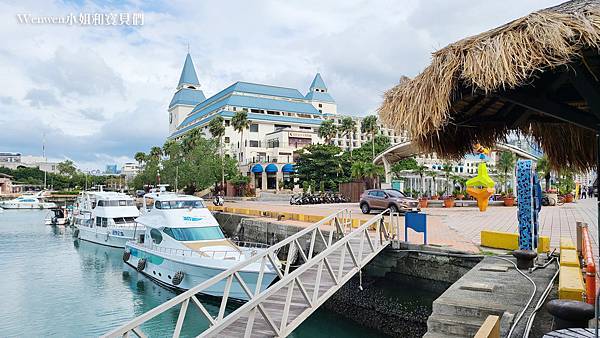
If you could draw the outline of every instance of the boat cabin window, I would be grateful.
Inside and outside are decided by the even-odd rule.
[[[205,208],[203,201],[197,200],[181,200],[177,201],[155,201],[155,208],[160,209],[177,209],[200,208]]]
[[[104,202],[105,201],[102,200],[98,201],[97,206],[104,206]]]
[[[108,223],[108,218],[100,217],[96,217],[96,226],[107,227]]]
[[[118,206],[135,206],[135,204],[133,200],[101,200],[99,201],[98,202],[98,206],[107,206],[111,207]]]
[[[219,226],[211,226],[209,227],[180,228],[164,228],[163,232],[178,241],[191,241],[206,240],[210,240],[225,239],[224,235]]]
[[[163,239],[162,235],[159,230],[155,229],[151,229],[150,231],[150,235],[154,244],[159,244],[161,243]]]
[[[135,217],[119,217],[117,218],[113,218],[115,224],[121,224],[134,223],[135,219]]]

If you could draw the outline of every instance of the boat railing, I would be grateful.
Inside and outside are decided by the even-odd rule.
[[[256,255],[258,251],[247,251],[225,250],[196,250],[164,247],[153,244],[151,246],[143,245],[136,243],[130,243],[132,246],[147,250],[163,253],[175,256],[186,257],[196,257],[198,256],[208,258],[240,261]]]

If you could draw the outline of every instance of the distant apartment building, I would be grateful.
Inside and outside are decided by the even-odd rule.
[[[245,82],[236,82],[207,99],[200,87],[191,56],[187,54],[176,91],[169,105],[169,139],[181,140],[189,130],[198,129],[207,137],[211,137],[208,127],[209,122],[217,116],[223,117],[225,124],[225,134],[223,138],[226,153],[238,160],[241,172],[250,176],[255,187],[262,190],[273,190],[279,188],[279,182],[289,180],[295,161],[295,151],[308,145],[323,142],[318,136],[318,129],[323,121],[330,119],[339,124],[344,115],[338,113],[336,104],[320,73],[316,74],[306,94],[302,94],[298,89]],[[337,135],[332,139],[333,143],[347,150],[357,148],[369,140],[369,136],[360,132],[362,117],[351,116],[356,122],[356,132],[352,135]],[[231,123],[232,118],[238,111],[246,111],[250,124],[249,128],[241,134],[234,129]],[[399,134],[382,126],[381,133],[390,137],[392,144],[406,140],[406,134]]]
[[[0,167],[4,167],[12,169],[16,169],[20,166],[33,168],[37,167],[41,170],[52,173],[58,173],[57,166],[58,163],[52,162],[47,161],[47,158],[40,156],[23,155],[17,152],[0,152]]]
[[[134,178],[140,171],[140,167],[138,163],[130,162],[123,164],[121,171],[121,174],[124,175],[126,180],[130,180]]]

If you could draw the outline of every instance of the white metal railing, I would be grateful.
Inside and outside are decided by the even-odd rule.
[[[196,257],[215,258],[229,260],[240,260],[245,259],[258,253],[257,249],[263,250],[270,247],[261,243],[241,242],[240,244],[234,243],[246,250],[238,250],[234,249],[230,250],[200,250],[163,247],[153,244],[143,244],[133,241],[129,241],[129,246],[147,251],[152,251],[180,257]],[[255,246],[249,246],[253,244]]]
[[[268,325],[274,336],[286,336],[385,247],[389,242],[391,236],[384,225],[384,213],[379,214],[356,229],[352,229],[351,213],[347,210],[343,209],[308,227],[242,262],[145,313],[108,333],[104,337],[121,337],[133,334],[139,337],[145,337],[140,328],[142,324],[181,304],[177,321],[173,333],[173,337],[179,337],[190,301],[196,306],[208,321],[211,326],[199,336],[215,336],[237,320],[247,318],[244,336],[249,337],[256,322],[261,320]],[[225,283],[220,307],[217,316],[211,315],[195,295],[219,283]],[[249,300],[234,311],[224,315],[232,284],[234,280],[246,294]],[[273,320],[273,310],[267,310],[263,305],[264,300],[280,291],[286,294],[286,301],[283,308],[281,322]],[[296,284],[301,292],[306,308],[302,313],[294,318],[290,317],[291,291]],[[251,290],[239,273],[250,264],[260,263],[255,289]],[[309,295],[300,277],[310,269],[319,266],[313,292]],[[260,288],[268,265],[278,273],[279,281],[266,288]],[[280,271],[276,253],[283,249],[287,249],[287,260],[284,268]],[[295,256],[303,262],[294,270],[289,270]],[[351,257],[351,267],[344,272],[345,256]],[[320,281],[324,280],[323,267],[332,281],[333,285]],[[299,241],[304,237],[308,237],[307,246],[303,248]],[[332,261],[340,257],[339,266],[332,266]],[[374,238],[368,231],[371,227],[375,228]],[[317,253],[318,246],[322,246],[321,252]],[[262,317],[255,316],[258,311]],[[330,232],[325,236],[324,231]],[[359,245],[357,249],[352,246]]]

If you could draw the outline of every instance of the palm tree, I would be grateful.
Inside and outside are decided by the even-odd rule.
[[[240,132],[240,161],[243,161],[243,151],[241,151],[242,147],[244,147],[243,133],[245,129],[248,129],[250,125],[250,120],[249,122],[247,111],[237,111],[231,121],[231,123],[235,131]]]
[[[146,154],[143,152],[137,152],[134,156],[134,158],[138,163],[141,168],[143,162],[145,162],[146,158]]]
[[[163,154],[167,156],[171,159],[175,159],[178,155],[179,147],[178,143],[173,140],[167,140],[164,144],[162,148],[162,150]]]
[[[497,162],[497,167],[499,171],[503,173],[504,186],[503,189],[506,193],[506,187],[508,175],[508,172],[514,170],[515,162],[515,155],[511,152],[505,151],[500,153]]]
[[[448,189],[450,181],[450,176],[453,170],[453,164],[449,161],[445,161],[443,164],[443,169],[442,169],[445,175],[446,181],[446,193],[448,193]]]
[[[186,153],[190,152],[196,145],[198,139],[202,137],[202,134],[199,128],[194,128],[185,134],[185,136],[183,139],[182,143],[183,151]]]
[[[428,167],[424,165],[418,165],[413,171],[412,169],[412,173],[415,174],[419,175],[420,179],[420,191],[421,195],[425,194],[424,193],[424,177],[428,172]]]
[[[435,170],[432,170],[427,172],[427,174],[432,178],[433,184],[433,188],[432,195],[437,195],[437,184],[436,179],[438,175],[438,172]]]
[[[356,133],[356,121],[354,121],[351,117],[347,116],[348,117],[344,117],[341,121],[341,125],[339,126],[339,130],[341,131],[344,136],[350,135],[350,157],[352,157],[353,143],[353,135],[355,131]]]
[[[160,159],[161,155],[162,157],[163,152],[161,148],[162,147],[155,146],[153,147],[152,147],[150,151],[149,156],[150,157],[154,159]]]
[[[371,115],[364,118],[361,123],[361,133],[366,133],[370,135],[371,136],[372,148],[372,154],[373,160],[375,157],[375,136],[378,132],[379,130],[379,126],[377,122],[377,118],[375,115]]]
[[[319,137],[324,139],[326,144],[330,144],[331,143],[331,139],[336,135],[338,130],[334,123],[334,120],[326,120],[321,123],[317,133]]]
[[[222,143],[222,138],[225,133],[224,120],[222,116],[218,115],[210,121],[209,126],[209,130],[212,136],[218,140],[220,152],[221,162],[221,175],[222,173],[221,181],[221,185],[222,189],[225,189],[224,170],[223,150]]]
[[[547,192],[550,188],[550,184],[551,174],[552,169],[550,163],[546,154],[545,154],[539,159],[538,159],[536,167],[536,172],[542,177],[544,177],[545,181],[545,188]]]

